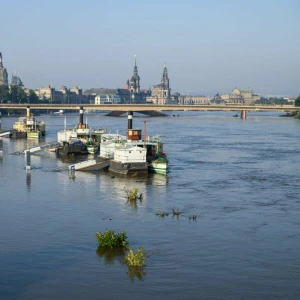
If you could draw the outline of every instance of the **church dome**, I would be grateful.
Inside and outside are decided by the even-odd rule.
[[[18,86],[22,86],[23,84],[21,80],[18,76],[12,76],[11,83],[11,85]]]

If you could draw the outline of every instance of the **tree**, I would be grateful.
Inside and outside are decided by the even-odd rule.
[[[295,100],[295,105],[296,107],[300,106],[300,94]]]
[[[2,85],[0,87],[0,103],[6,103],[10,101],[10,94],[8,86]]]
[[[31,89],[29,90],[28,101],[30,103],[38,103],[40,101],[38,97],[35,92]]]

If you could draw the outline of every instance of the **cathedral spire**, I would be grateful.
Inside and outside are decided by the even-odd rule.
[[[136,60],[136,55],[134,55],[134,63],[133,76],[131,77],[130,84],[130,90],[134,93],[139,93],[140,91],[140,78],[138,74],[138,70]]]
[[[2,66],[2,53],[0,51],[0,66]]]

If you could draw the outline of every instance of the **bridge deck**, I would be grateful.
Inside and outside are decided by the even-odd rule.
[[[25,109],[29,106],[31,109],[48,110],[58,110],[62,109],[66,110],[79,110],[81,106],[84,109],[88,110],[111,111],[138,111],[142,112],[143,111],[239,111],[243,110],[250,111],[300,111],[300,107],[295,107],[291,105],[256,105],[252,106],[240,105],[166,105],[144,104],[104,104],[100,105],[90,104],[0,104],[0,109]]]

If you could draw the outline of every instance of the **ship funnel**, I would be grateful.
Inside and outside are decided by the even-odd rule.
[[[30,119],[30,108],[31,107],[27,106],[27,110],[26,113],[27,119]]]
[[[131,129],[132,129],[132,124],[133,112],[132,111],[128,111],[128,130]]]
[[[83,122],[83,108],[81,105],[80,109],[79,114],[80,112],[79,119],[79,124],[81,124],[82,126]]]

